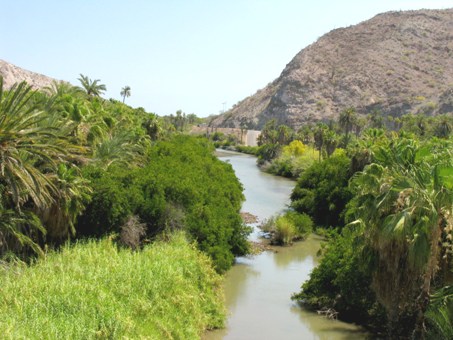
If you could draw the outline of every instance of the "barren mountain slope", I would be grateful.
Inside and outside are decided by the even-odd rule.
[[[334,30],[323,36],[316,42],[300,51],[286,67],[278,78],[256,94],[245,99],[230,110],[213,121],[212,126],[261,128],[269,119],[275,118],[281,123],[285,123],[298,128],[302,123],[335,118],[344,108],[353,107],[360,113],[365,114],[377,109],[383,113],[397,116],[408,113],[418,113],[435,114],[453,111],[453,9],[446,10],[427,10],[383,13],[357,25]]]
[[[0,75],[3,76],[4,86],[9,89],[11,86],[24,80],[35,89],[45,88],[43,87],[51,86],[55,79],[36,73],[26,70],[0,59]]]

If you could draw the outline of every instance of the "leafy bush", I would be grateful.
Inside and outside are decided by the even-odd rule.
[[[339,226],[343,225],[343,212],[347,203],[351,199],[352,195],[348,186],[348,182],[351,175],[349,170],[350,166],[350,159],[343,153],[339,153],[333,155],[329,158],[322,161],[313,163],[309,168],[302,173],[291,195],[291,206],[300,213],[305,213],[311,216],[315,224],[327,227],[332,226]]]
[[[93,185],[93,197],[84,214],[79,219],[79,232],[83,235],[97,236],[112,232],[120,232],[122,226],[130,215],[137,215],[141,222],[146,223],[147,236],[153,236],[165,230],[186,230],[198,243],[200,249],[208,253],[213,259],[217,269],[221,271],[227,270],[233,263],[235,255],[245,255],[248,251],[247,235],[251,230],[243,224],[239,213],[243,200],[242,187],[235,175],[231,165],[216,159],[212,145],[205,139],[179,135],[167,141],[160,141],[153,146],[148,155],[151,161],[141,169],[130,170],[126,171],[117,167],[112,167],[105,171],[98,168],[85,170]]]
[[[240,145],[236,145],[236,150],[239,152],[253,155],[257,155],[259,148],[258,146],[250,146]]]
[[[169,206],[177,207],[184,216],[181,220],[182,225],[197,242],[201,250],[206,251],[213,259],[217,269],[223,271],[229,268],[233,263],[235,255],[245,255],[248,251],[247,235],[251,230],[243,224],[239,213],[244,197],[242,193],[242,186],[235,175],[231,165],[217,159],[214,155],[214,150],[210,143],[204,139],[182,136],[177,136],[171,140],[158,143],[152,150],[150,156],[152,161],[140,171],[137,182],[144,195],[144,199],[139,209],[140,218],[148,225],[148,230],[154,233],[161,231],[163,218],[168,211]]]
[[[283,147],[280,155],[276,158],[272,160],[270,165],[265,169],[270,173],[290,178],[298,178],[302,172],[311,166],[319,157],[319,152],[313,148],[305,145],[300,140],[293,140],[290,144]]]
[[[199,338],[204,329],[221,327],[226,319],[221,290],[221,277],[212,269],[210,260],[186,241],[183,234],[177,234],[168,242],[159,241],[137,253],[127,249],[118,249],[110,239],[84,242],[62,248],[61,252],[48,254],[45,258],[30,266],[0,267],[0,279],[2,283],[0,298],[0,329],[4,339],[48,339],[151,338],[157,339],[168,338]]]
[[[297,230],[298,234],[304,237],[311,233],[313,229],[313,222],[310,216],[304,213],[301,214],[294,211],[289,211],[285,213],[285,216],[293,223]]]
[[[370,287],[372,276],[371,270],[364,258],[366,253],[361,237],[362,231],[344,228],[342,234],[332,238],[324,249],[320,263],[312,272],[309,280],[303,283],[301,292],[293,295],[292,299],[296,300],[308,307],[317,310],[330,308],[338,312],[341,319],[348,321],[352,321],[378,328],[385,326],[384,311],[383,307],[377,303],[375,295]]]
[[[134,214],[142,198],[142,194],[134,183],[138,172],[123,169],[119,167],[113,166],[106,170],[96,167],[89,166],[84,168],[84,176],[90,180],[93,191],[92,197],[90,202],[83,213],[78,219],[76,228],[78,236],[100,236],[114,232],[120,232],[121,226],[125,223],[129,216]]]

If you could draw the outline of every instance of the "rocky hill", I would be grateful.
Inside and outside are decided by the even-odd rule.
[[[58,80],[33,72],[26,70],[0,59],[0,75],[3,76],[4,86],[9,89],[11,86],[24,80],[35,89],[45,88],[43,87],[51,86],[53,82],[58,81]]]
[[[391,12],[380,14],[369,20],[354,26],[333,30],[299,52],[286,67],[278,78],[255,94],[241,101],[230,110],[213,120],[212,126],[261,128],[269,119],[276,118],[278,122],[297,127],[304,123],[335,118],[346,108],[353,107],[360,113],[365,114],[377,110],[387,115],[399,116],[408,113],[418,113],[433,114],[453,112],[453,9],[446,10],[430,10]]]

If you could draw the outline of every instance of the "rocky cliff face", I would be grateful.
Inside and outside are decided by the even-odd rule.
[[[230,110],[218,117],[211,124],[215,126],[260,128],[270,119],[275,118],[278,122],[298,127],[305,123],[336,118],[344,108],[353,107],[360,113],[365,114],[377,110],[387,115],[398,116],[409,113],[435,114],[453,112],[453,9],[446,10],[427,10],[383,13],[357,25],[334,30],[323,36],[316,42],[300,51],[286,67],[278,78],[255,94],[243,100]]]
[[[20,82],[25,81],[35,89],[40,89],[52,85],[52,83],[58,80],[36,73],[23,69],[0,59],[0,75],[3,76],[4,87],[9,88],[15,84]]]

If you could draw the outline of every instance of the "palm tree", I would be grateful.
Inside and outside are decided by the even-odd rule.
[[[379,147],[385,147],[389,144],[389,140],[382,129],[371,128],[364,131],[360,139],[353,146],[349,148],[348,152],[351,156],[351,169],[352,173],[363,170],[365,166],[369,164],[374,160],[374,154],[376,149],[377,151]]]
[[[67,151],[72,148],[62,136],[62,123],[47,113],[37,109],[37,102],[32,99],[35,94],[25,82],[15,85],[8,91],[3,90],[3,77],[0,78],[0,215],[0,251],[4,251],[5,247],[16,250],[26,245],[38,252],[39,248],[36,243],[37,233],[45,233],[45,229],[33,210],[44,210],[53,204],[60,193],[55,181],[55,175],[57,171],[57,163],[68,161]]]
[[[157,116],[153,114],[149,114],[149,116],[143,121],[142,125],[145,129],[149,137],[154,141],[158,139],[162,136],[163,132],[163,130],[162,125]]]
[[[18,252],[25,246],[29,247],[38,254],[42,255],[43,253],[41,248],[33,239],[32,235],[35,231],[43,234],[47,233],[38,217],[33,213],[29,211],[19,211],[12,209],[5,209],[0,200],[0,254],[3,254],[9,251]]]
[[[55,184],[58,189],[58,195],[51,204],[35,211],[44,225],[45,225],[47,237],[52,241],[58,243],[66,239],[70,236],[75,234],[75,222],[78,215],[83,211],[91,193],[91,189],[88,185],[88,181],[81,176],[78,167],[65,165],[64,163],[60,163],[55,178]]]
[[[338,138],[337,134],[333,131],[332,130],[328,130],[325,135],[324,140],[325,148],[327,155],[327,157],[330,157],[338,146]]]
[[[349,135],[353,128],[357,120],[357,114],[354,108],[353,109],[352,107],[345,110],[340,113],[339,122],[340,126],[341,126],[345,133],[346,146],[349,142]]]
[[[379,300],[387,310],[390,333],[401,327],[401,315],[412,315],[414,334],[414,338],[423,338],[425,314],[428,305],[432,281],[436,274],[443,249],[441,238],[452,227],[449,221],[453,208],[453,165],[451,152],[452,148],[437,145],[421,148],[411,139],[397,139],[386,148],[381,146],[374,155],[376,162],[366,167],[363,172],[355,175],[351,185],[356,193],[355,215],[358,219],[354,223],[359,223],[365,226],[368,243],[376,257],[375,261],[376,271],[374,279],[374,289]]]
[[[371,128],[376,128],[378,129],[383,128],[384,124],[383,115],[379,110],[373,110],[369,116],[368,117],[368,118],[370,125]]]
[[[63,155],[65,151],[58,138],[58,131],[55,127],[42,124],[47,117],[45,112],[36,110],[34,106],[29,104],[32,95],[30,86],[23,82],[14,86],[7,93],[3,89],[3,78],[0,77],[0,158],[0,179],[6,186],[6,194],[11,200],[17,209],[30,198],[36,206],[44,206],[51,202],[56,189],[49,175],[49,171],[43,172],[36,164],[44,165],[47,170],[55,169],[55,159]]]
[[[125,98],[128,97],[130,97],[131,93],[131,88],[128,86],[124,86],[126,87],[123,87],[120,93],[120,94],[123,98],[123,103],[125,102]]]
[[[87,76],[82,75],[84,74],[80,74],[80,78],[77,79],[81,82],[82,87],[84,88],[86,92],[89,97],[98,97],[103,94],[106,90],[106,86],[103,84],[99,84],[100,80],[98,79],[97,79],[93,81]]]
[[[324,148],[325,141],[325,137],[328,130],[328,126],[326,124],[322,123],[318,123],[316,126],[314,133],[314,140],[316,149],[319,151],[319,161],[321,160],[323,148]]]
[[[452,125],[453,127],[453,117],[451,116],[447,116],[446,114],[439,117],[438,116],[438,121],[436,126],[435,129],[435,134],[437,137],[444,138],[448,138],[453,130]]]
[[[144,157],[145,150],[149,143],[149,138],[134,136],[130,132],[119,131],[110,136],[109,136],[93,147],[93,162],[102,168],[106,170],[113,164],[120,164],[126,167],[131,166],[140,166],[144,164]]]
[[[279,125],[277,129],[278,135],[278,143],[281,145],[286,145],[290,143],[293,138],[294,131],[288,126],[283,124],[281,125]]]

